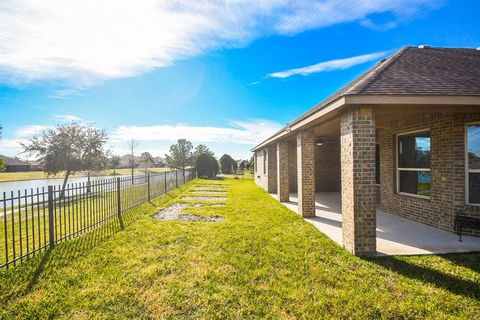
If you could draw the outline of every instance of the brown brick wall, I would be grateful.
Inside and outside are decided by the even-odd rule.
[[[297,184],[297,148],[296,141],[289,141],[289,149],[288,153],[289,171],[288,169],[289,175],[289,189],[291,193],[295,193],[298,191]]]
[[[288,160],[288,152],[289,146],[288,141],[279,141],[277,144],[277,168],[278,172],[277,179],[277,190],[279,201],[284,202],[289,201],[289,173],[288,169],[289,165]]]
[[[267,191],[270,193],[277,193],[277,155],[276,144],[274,144],[267,147]]]
[[[340,191],[340,146],[339,141],[330,141],[320,146],[316,146],[315,165],[315,183],[317,192],[327,192]]]
[[[375,199],[375,113],[373,107],[350,107],[341,117],[341,173],[342,195],[342,224],[343,244],[346,249],[357,255],[372,254],[376,252],[376,222]]]
[[[465,123],[480,120],[480,114],[446,113],[430,113],[410,117],[406,120],[392,121],[388,127],[392,128],[379,130],[379,138],[381,158],[380,164],[381,176],[381,197],[380,208],[387,212],[395,214],[439,228],[449,231],[453,231],[454,216],[457,210],[464,210],[471,216],[480,217],[480,206],[465,206]],[[405,195],[396,194],[396,135],[411,131],[422,130],[429,129],[431,136],[431,199],[421,199]],[[466,230],[466,233],[479,234],[479,232]]]
[[[315,216],[315,138],[313,129],[306,129],[297,133],[297,167],[298,177],[297,175],[298,183],[298,212],[305,217]]]

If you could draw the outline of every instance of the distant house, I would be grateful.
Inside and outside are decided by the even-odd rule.
[[[127,155],[120,156],[118,169],[119,168],[131,168],[131,157],[129,154],[125,154]],[[142,160],[140,157],[134,156],[133,160],[134,162],[134,168],[136,168],[138,167]]]
[[[0,155],[0,159],[4,160],[6,163],[6,172],[14,172],[31,171],[31,164],[25,161],[19,159],[15,157],[13,158],[2,155]]]
[[[153,160],[154,160],[153,167],[165,167],[166,165],[166,159],[161,157],[154,157]]]

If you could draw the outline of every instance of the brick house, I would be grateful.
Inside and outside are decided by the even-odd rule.
[[[287,202],[292,192],[298,194],[298,211],[305,217],[315,215],[315,193],[329,191],[340,192],[343,246],[356,255],[376,253],[376,209],[452,232],[456,212],[461,209],[469,215],[480,217],[480,49],[434,48],[423,46],[403,48],[377,65],[252,149],[254,153],[256,183],[271,193],[276,193],[280,201]]]

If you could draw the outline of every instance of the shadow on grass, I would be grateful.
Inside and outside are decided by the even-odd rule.
[[[113,218],[100,226],[74,238],[64,241],[56,245],[53,249],[49,249],[38,253],[30,259],[22,264],[6,269],[0,270],[0,305],[6,304],[10,300],[26,295],[32,290],[41,278],[45,278],[59,268],[84,255],[91,251],[95,246],[106,240],[122,230],[117,218]],[[123,220],[125,227],[132,224],[141,216],[145,214],[145,209],[138,206],[131,209],[123,214]],[[153,204],[147,204],[153,207]]]
[[[439,270],[411,263],[396,257],[378,257],[376,258],[365,258],[369,261],[379,265],[396,273],[412,279],[418,280],[425,283],[429,283],[435,286],[449,291],[455,294],[461,295],[472,298],[480,299],[480,282],[459,278],[453,275],[443,272]],[[443,258],[445,258],[456,264],[469,268],[475,272],[479,271],[480,253],[474,253],[472,254],[455,254],[439,255]]]

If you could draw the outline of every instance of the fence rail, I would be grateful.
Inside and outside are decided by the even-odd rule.
[[[168,192],[194,178],[194,169],[187,169],[156,173],[151,173],[129,177],[122,177],[86,182],[68,184],[63,191],[61,186],[51,186],[33,189],[3,192],[3,197],[0,201],[0,246],[4,249],[0,253],[0,268],[18,264],[39,252],[53,247],[60,242],[86,233],[113,219],[117,219],[123,229],[123,215],[136,206]]]

